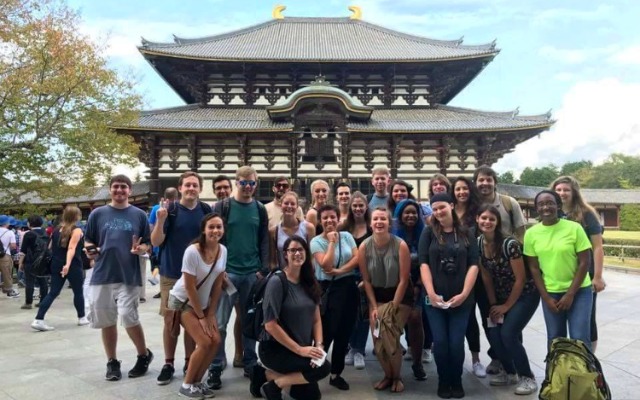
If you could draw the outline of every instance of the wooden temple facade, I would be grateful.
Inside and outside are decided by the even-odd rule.
[[[140,145],[139,158],[148,168],[152,196],[175,184],[175,177],[186,170],[198,171],[208,180],[221,173],[232,176],[238,166],[251,164],[258,170],[261,183],[259,197],[271,198],[271,179],[279,175],[292,176],[304,197],[308,183],[314,179],[349,180],[355,188],[368,192],[371,171],[375,166],[387,165],[393,176],[412,182],[418,189],[416,195],[425,197],[430,176],[437,172],[451,176],[471,174],[477,165],[494,163],[517,145],[548,129],[553,123],[550,114],[522,116],[517,111],[487,112],[448,106],[449,102],[475,78],[499,52],[494,43],[470,46],[459,40],[448,41],[434,40],[391,30],[361,20],[359,8],[351,7],[353,14],[350,18],[304,18],[282,17],[282,8],[276,9],[272,20],[229,33],[196,39],[175,38],[173,43],[156,43],[144,40],[138,50],[185,102],[184,106],[143,112],[137,124],[115,127],[120,133],[131,135]]]

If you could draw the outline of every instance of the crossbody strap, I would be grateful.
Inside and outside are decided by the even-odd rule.
[[[201,287],[211,274],[215,268],[215,264],[216,264],[220,249],[220,244],[217,246],[219,246],[214,258],[213,264],[212,264],[210,269],[206,276],[196,285],[196,291],[198,291],[200,287]],[[181,308],[181,311],[185,309],[189,301],[188,296],[187,297]]]

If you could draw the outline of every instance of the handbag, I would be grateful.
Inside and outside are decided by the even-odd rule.
[[[184,311],[189,301],[188,297],[187,300],[177,309],[167,309],[166,312],[171,314],[169,316],[171,320],[170,331],[171,337],[176,338],[180,335],[181,315],[183,311]],[[208,278],[214,269],[218,258],[220,248],[219,246],[214,259],[214,261],[209,271],[202,281],[199,282],[196,286],[196,292],[201,287]]]
[[[320,312],[323,317],[328,310],[329,296],[330,292],[334,281],[336,277],[334,275],[326,289],[323,293],[321,297]],[[338,265],[341,260],[341,237],[338,231],[338,244],[339,250]]]

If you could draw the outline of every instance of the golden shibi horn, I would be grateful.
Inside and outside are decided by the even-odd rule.
[[[357,6],[349,6],[348,9],[352,12],[352,16],[351,14],[350,19],[359,20],[363,19],[362,18],[362,12],[361,7]]]
[[[273,9],[272,13],[272,17],[275,19],[284,19],[284,17],[282,13],[286,8],[286,6],[282,5],[276,5]]]

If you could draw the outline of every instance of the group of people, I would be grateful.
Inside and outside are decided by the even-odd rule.
[[[74,207],[66,207],[61,226],[49,240],[53,255],[52,290],[42,302],[34,324],[45,326],[44,315],[67,277],[75,291],[82,282],[82,269],[74,268],[82,248],[93,265],[84,301],[74,301],[80,323],[100,329],[107,358],[106,380],[120,380],[122,367],[116,353],[118,316],[137,350],[137,361],[127,375],[132,378],[144,375],[155,355],[147,348],[137,309],[142,280],[138,257],[156,248],[159,261],[164,362],[156,383],[166,385],[174,378],[176,349],[182,325],[185,359],[180,394],[191,399],[211,398],[222,386],[222,374],[227,365],[225,343],[232,310],[236,309],[234,367],[244,368],[252,396],[280,400],[284,389],[295,399],[321,399],[318,382],[328,376],[330,386],[342,391],[351,387],[342,375],[347,363],[364,369],[364,355],[369,333],[384,375],[373,387],[377,390],[404,391],[401,336],[406,334],[406,359],[411,359],[414,379],[426,380],[423,362],[436,361],[439,398],[463,398],[462,378],[466,337],[476,377],[491,375],[490,385],[514,385],[515,394],[529,394],[538,390],[523,341],[523,331],[542,300],[548,340],[569,335],[595,349],[597,338],[595,315],[596,293],[604,290],[602,232],[597,213],[583,200],[578,183],[571,177],[561,177],[534,198],[539,222],[529,228],[517,200],[496,192],[497,175],[489,166],[478,167],[472,179],[459,177],[452,181],[438,173],[429,182],[429,202],[417,201],[411,183],[392,179],[386,167],[375,168],[372,173],[373,194],[366,196],[341,181],[335,188],[335,198],[327,181],[317,180],[311,184],[311,203],[305,216],[299,197],[285,176],[274,179],[274,200],[265,206],[254,197],[259,177],[254,168],[245,165],[236,171],[234,191],[230,177],[218,176],[212,183],[217,200],[212,206],[200,200],[204,179],[193,170],[181,174],[176,189],[169,188],[149,219],[144,212],[128,203],[132,183],[126,176],[116,175],[110,181],[111,203],[90,212],[85,232],[73,228],[79,217]],[[263,300],[264,330],[258,343],[242,334],[241,322],[257,281],[268,278]],[[490,364],[485,368],[480,359],[480,325],[490,342]],[[482,321],[478,325],[476,305]]]

